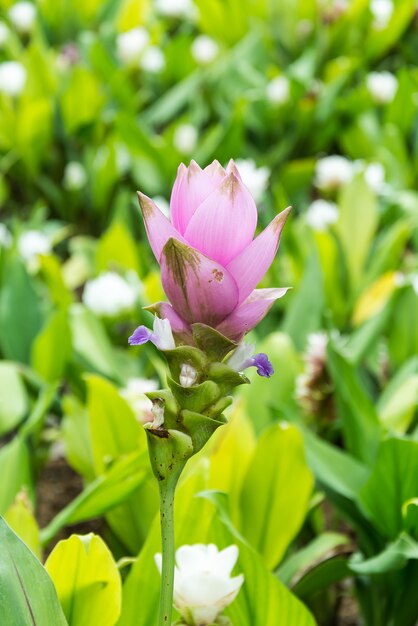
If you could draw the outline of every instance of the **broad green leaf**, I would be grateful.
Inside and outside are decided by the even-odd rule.
[[[347,558],[337,556],[332,558],[325,560],[305,574],[297,583],[293,589],[294,593],[299,597],[303,599],[307,599],[322,590],[328,589],[332,585],[352,576],[352,573],[349,568]]]
[[[344,437],[348,451],[362,462],[370,465],[373,461],[376,453],[380,435],[380,424],[374,407],[371,400],[361,385],[353,365],[329,342],[328,349],[328,365],[335,387],[335,392],[339,411],[342,421]]]
[[[2,548],[0,556],[0,578],[1,618],[3,623],[8,626],[24,626],[41,625],[68,626],[57,597],[56,591],[52,582],[43,566],[29,549],[8,526],[4,519],[0,517],[0,544]]]
[[[71,334],[66,311],[55,311],[51,316],[42,330],[37,336],[32,347],[32,355],[31,360],[33,369],[46,380],[51,382],[60,379],[63,375],[66,366],[71,354]]]
[[[96,262],[98,272],[111,269],[116,266],[125,270],[132,270],[138,274],[140,273],[139,268],[138,253],[134,241],[123,223],[115,221],[100,239],[96,252]]]
[[[58,543],[48,558],[45,566],[55,585],[59,599],[68,622],[69,626],[91,626],[95,624],[102,626],[115,626],[121,611],[121,581],[118,569],[111,553],[102,539],[98,536],[91,533],[85,536],[73,535],[68,539]]]
[[[19,436],[15,436],[11,442],[3,446],[0,450],[0,474],[2,482],[2,487],[0,490],[0,513],[5,513],[14,500],[18,492],[25,487],[32,491],[32,480],[30,466],[29,452],[25,441]]]
[[[391,431],[397,434],[402,434],[407,431],[414,417],[418,401],[418,373],[416,373],[400,382],[398,376],[394,378],[379,400],[377,410],[378,408],[379,417],[383,425]]]
[[[286,585],[290,585],[295,578],[300,578],[302,573],[314,568],[321,562],[329,558],[333,553],[337,547],[343,546],[349,543],[349,538],[341,533],[329,532],[324,532],[311,541],[308,545],[298,550],[287,558],[281,565],[276,572],[279,579]]]
[[[350,569],[357,574],[364,575],[382,574],[388,572],[401,569],[405,566],[409,559],[418,560],[418,543],[405,533],[402,533],[394,542],[389,544],[382,552],[375,556],[364,560],[359,560],[359,558],[353,558],[349,565]]]
[[[26,490],[22,490],[16,497],[13,503],[6,512],[4,517],[6,521],[12,529],[25,543],[40,560],[42,556],[39,527],[35,518],[32,504],[29,498]]]
[[[362,489],[359,496],[359,502],[365,513],[384,537],[394,540],[403,527],[402,508],[407,500],[418,497],[418,442],[408,440],[391,438],[382,442],[380,446],[377,459],[369,479]]]
[[[5,274],[0,297],[0,345],[6,358],[28,363],[33,340],[41,328],[42,322],[42,317],[39,298],[34,286],[33,280],[29,275],[21,262],[11,259],[5,268]]]
[[[61,98],[61,106],[64,122],[69,132],[73,132],[81,127],[94,122],[98,119],[103,99],[100,86],[96,77],[93,73],[84,67],[77,65],[73,71],[71,77]],[[78,106],[81,99],[84,104],[82,107]]]
[[[362,275],[369,252],[372,239],[377,226],[378,220],[375,196],[368,185],[362,177],[356,177],[353,181],[344,187],[341,193],[339,201],[340,215],[336,228],[344,252],[350,280],[351,291],[354,295],[358,290],[362,280]]]
[[[301,434],[295,426],[284,423],[274,425],[264,432],[260,438],[244,479],[241,495],[241,527],[243,535],[263,556],[268,566],[272,568],[278,564],[288,546],[299,530],[307,512],[313,485],[313,477],[305,460],[303,440]]]
[[[404,522],[404,529],[413,537],[418,540],[418,498],[412,498],[404,503],[402,511]]]
[[[64,417],[61,424],[61,435],[65,447],[66,457],[70,465],[87,480],[93,479],[95,474],[87,408],[74,396],[65,396],[62,402],[64,413]]]
[[[0,436],[6,433],[16,427],[26,415],[28,408],[28,402],[27,393],[16,364],[7,362],[0,362]]]
[[[64,526],[77,523],[98,517],[106,513],[117,506],[138,490],[148,477],[149,471],[149,464],[146,451],[132,453],[115,462],[108,472],[101,475],[92,482],[64,508],[59,512],[41,532],[41,539],[43,544],[47,544]]]

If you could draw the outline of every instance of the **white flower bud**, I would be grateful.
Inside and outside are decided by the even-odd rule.
[[[179,379],[181,386],[186,388],[190,387],[196,383],[197,377],[197,373],[196,369],[192,366],[188,364],[184,363],[183,365],[182,363]]]
[[[24,233],[19,237],[18,244],[18,249],[20,254],[25,261],[30,263],[39,255],[50,253],[52,247],[49,239],[46,235],[39,231],[30,230]]]
[[[141,58],[140,67],[145,71],[151,73],[158,73],[162,71],[165,67],[165,57],[163,51],[157,46],[149,46],[144,52]]]
[[[213,544],[206,545],[198,544],[194,545],[185,545],[179,548],[176,553],[176,563],[174,585],[174,604],[186,624],[199,624],[199,626],[206,626],[213,623],[227,606],[231,604],[236,597],[244,581],[244,575],[231,577],[232,570],[238,558],[238,548],[234,545],[228,547],[221,551]],[[160,573],[162,568],[162,559],[161,554],[155,554],[155,560]]]
[[[140,61],[139,60],[141,55],[149,41],[149,33],[143,28],[138,27],[118,35],[116,41],[117,55],[121,63],[125,65],[133,65]]]
[[[375,103],[380,104],[387,104],[393,101],[396,94],[398,86],[398,81],[396,77],[389,72],[383,71],[385,72],[373,72],[369,73],[366,79],[366,86]]]
[[[371,0],[370,5],[370,10],[374,18],[373,25],[376,29],[380,30],[386,28],[391,19],[394,9],[394,5],[392,0]]]
[[[16,96],[20,95],[24,88],[27,75],[26,70],[21,63],[14,61],[8,61],[0,64],[0,91],[11,96]]]
[[[9,11],[9,17],[18,32],[24,34],[30,33],[33,29],[36,17],[36,7],[30,2],[24,0],[13,5]]]
[[[260,202],[267,188],[270,175],[270,170],[267,166],[258,167],[253,159],[237,159],[235,163],[243,182],[249,190],[254,198],[255,202]]]
[[[156,11],[162,15],[170,17],[183,17],[188,18],[193,20],[196,15],[196,7],[192,0],[155,0],[154,5]]]
[[[334,191],[352,180],[354,174],[353,165],[347,158],[337,155],[334,155],[322,158],[316,163],[315,178],[316,187],[328,191]]]
[[[125,312],[132,310],[136,303],[138,294],[136,289],[124,279],[115,272],[105,272],[96,278],[87,282],[84,288],[82,299],[86,307],[98,316],[111,317],[115,317]]]
[[[195,126],[188,124],[181,124],[176,128],[173,139],[173,143],[175,147],[180,153],[185,154],[189,154],[193,152],[196,146],[198,138],[198,132]]]
[[[64,175],[63,184],[66,189],[72,191],[77,191],[81,189],[86,186],[87,180],[87,173],[84,167],[81,163],[73,161],[67,164],[65,168]]]
[[[195,38],[192,44],[191,48],[191,52],[193,57],[197,63],[204,65],[209,63],[213,61],[217,56],[219,51],[219,47],[215,40],[206,35],[200,35]]]
[[[285,104],[289,101],[290,93],[290,83],[287,77],[283,76],[278,76],[269,82],[266,89],[267,93],[267,98],[272,104],[281,105]]]
[[[338,208],[336,204],[322,199],[317,199],[310,204],[305,215],[305,221],[314,231],[325,231],[329,226],[337,221],[339,216]]]
[[[6,43],[8,39],[10,32],[8,27],[4,22],[0,21],[0,49],[2,49]]]
[[[135,415],[136,419],[143,424],[154,420],[154,416],[152,413],[152,402],[145,394],[146,392],[155,391],[158,387],[156,381],[142,378],[129,378],[125,387],[120,390],[120,395],[127,401]]]

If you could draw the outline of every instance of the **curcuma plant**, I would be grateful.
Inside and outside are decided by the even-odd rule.
[[[152,201],[141,193],[139,199],[150,244],[160,266],[162,283],[169,302],[159,302],[147,308],[155,314],[153,330],[140,325],[128,340],[131,345],[140,345],[150,341],[165,355],[169,370],[166,389],[147,393],[153,404],[153,419],[146,427],[151,464],[159,485],[162,542],[160,611],[159,626],[171,624],[175,562],[173,505],[175,488],[186,462],[204,446],[212,435],[226,420],[223,413],[232,401],[230,394],[235,387],[250,382],[242,372],[253,365],[260,376],[271,377],[273,368],[266,354],[254,354],[254,346],[243,343],[243,337],[262,320],[276,299],[284,295],[288,289],[255,289],[276,256],[282,230],[290,209],[281,212],[262,233],[254,238],[257,221],[257,209],[251,194],[243,183],[234,162],[230,161],[226,170],[216,161],[203,170],[193,160],[189,167],[180,166],[171,196],[171,222]]]

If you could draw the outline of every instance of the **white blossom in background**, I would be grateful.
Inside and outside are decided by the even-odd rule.
[[[51,252],[52,246],[50,239],[42,232],[34,230],[30,230],[19,236],[17,247],[21,256],[26,262],[31,263],[36,259],[38,255],[48,254]]]
[[[198,35],[194,40],[191,47],[191,52],[194,59],[197,63],[203,65],[207,64],[211,62],[215,59],[219,52],[219,47],[216,41],[210,37],[206,35]]]
[[[259,202],[262,198],[267,188],[269,179],[271,173],[269,168],[265,166],[258,167],[253,159],[236,159],[235,164],[243,182],[248,188],[254,198],[255,202]]]
[[[146,48],[141,58],[140,65],[143,70],[150,73],[158,73],[162,71],[165,67],[166,63],[164,54],[162,50],[157,46],[151,46]]]
[[[317,161],[315,171],[315,185],[319,188],[326,191],[334,191],[352,180],[354,173],[353,165],[351,161],[342,156],[336,155],[326,157],[322,158]]]
[[[10,32],[9,28],[8,27],[4,22],[0,21],[0,49],[2,49],[6,43],[8,39]]]
[[[418,273],[415,273],[410,276],[411,285],[417,296],[418,296]]]
[[[140,423],[144,424],[153,420],[154,418],[152,412],[152,401],[144,393],[157,390],[158,386],[155,380],[136,377],[137,378],[129,378],[125,387],[121,389],[119,393],[127,402],[130,406],[136,418]]]
[[[197,144],[198,136],[198,131],[196,127],[190,124],[180,124],[176,129],[174,133],[173,141],[174,147],[181,153],[187,155],[193,152]]]
[[[116,41],[116,53],[121,63],[128,66],[138,63],[142,54],[149,42],[149,35],[146,29],[141,27],[137,27],[118,35]]]
[[[22,34],[26,34],[31,33],[35,24],[37,11],[35,6],[33,3],[26,1],[22,1],[14,4],[9,11],[9,17],[12,23],[18,32]]]
[[[86,186],[87,180],[87,173],[85,167],[79,162],[74,161],[68,163],[65,168],[64,173],[63,184],[66,189],[70,191],[77,191],[81,189]]]
[[[116,317],[121,314],[133,309],[138,297],[138,290],[115,272],[104,272],[94,279],[87,281],[83,293],[82,300],[86,307],[98,316],[109,317]]]
[[[277,76],[268,83],[266,90],[267,98],[272,104],[281,105],[286,103],[289,101],[290,93],[290,82],[286,76]]]
[[[167,199],[162,196],[156,196],[152,198],[153,201],[167,218],[170,218],[170,205]]]
[[[325,231],[331,225],[337,222],[339,215],[338,207],[335,203],[322,199],[317,199],[312,202],[305,213],[305,221],[314,231]]]
[[[174,585],[174,605],[187,625],[193,625],[206,626],[213,623],[222,612],[236,598],[245,578],[242,574],[235,577],[231,576],[232,570],[237,560],[239,552],[237,546],[232,545],[221,551],[213,544],[206,545],[200,544],[182,546],[176,552],[176,561]],[[155,561],[161,574],[162,560],[161,554],[155,554]]]
[[[366,86],[375,103],[380,104],[389,104],[394,98],[398,88],[398,80],[392,73],[385,71],[381,72],[370,72],[366,78]]]
[[[384,168],[380,162],[374,162],[369,164],[366,168],[364,172],[364,177],[367,183],[371,189],[377,193],[384,191],[386,187],[385,178],[385,172]]]
[[[370,0],[370,10],[372,14],[373,18],[373,25],[375,28],[380,30],[386,28],[391,19],[394,9],[394,5],[392,0]]]
[[[0,224],[0,248],[4,248],[7,249],[11,247],[12,243],[12,236],[5,224],[1,223]]]
[[[0,64],[0,91],[10,96],[16,97],[22,93],[26,82],[27,75],[25,67],[20,63],[16,61],[7,61]]]
[[[194,0],[155,0],[154,3],[155,10],[162,15],[169,17],[185,18],[192,19],[196,18],[197,9],[193,1]]]

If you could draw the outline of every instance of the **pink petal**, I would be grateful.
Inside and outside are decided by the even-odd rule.
[[[217,326],[217,330],[234,341],[238,341],[261,321],[270,309],[275,300],[284,296],[289,288],[274,288],[272,289],[262,289],[254,290],[244,303],[239,306],[225,319]]]
[[[291,208],[289,207],[276,216],[272,222],[237,256],[226,266],[228,270],[236,280],[239,288],[239,305],[248,297],[265,275],[276,255],[280,240],[281,233]]]
[[[219,184],[225,176],[225,171],[216,160],[203,171],[195,161],[191,161],[189,168],[187,168],[182,164],[179,168],[177,177],[173,187],[170,203],[171,220],[175,228],[183,235],[190,220],[197,208],[214,190]]]
[[[193,249],[175,239],[170,239],[164,247],[161,258],[161,272],[163,288],[175,310],[182,319],[189,323],[200,322],[214,326],[227,316],[236,307],[238,299],[238,289],[234,280],[224,267]]]
[[[176,312],[171,305],[167,302],[158,302],[146,308],[146,309],[156,313],[161,319],[168,319],[170,323],[173,332],[179,333],[186,332],[190,331],[190,327]]]
[[[242,181],[242,179],[238,169],[233,159],[230,159],[227,166],[226,171],[227,174],[234,173],[237,178]]]
[[[225,177],[220,185],[203,202],[197,209],[190,221],[184,235],[190,245],[225,266],[251,242],[255,231],[257,220],[257,209],[250,193],[240,180],[232,173]]]
[[[164,246],[169,238],[175,238],[181,241],[185,241],[153,201],[141,192],[137,192],[138,197],[150,245],[158,262],[160,261],[161,253]]]

